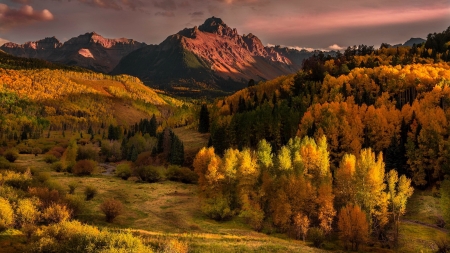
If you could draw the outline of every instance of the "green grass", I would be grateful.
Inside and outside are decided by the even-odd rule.
[[[449,237],[449,235],[439,230],[418,224],[403,223],[402,222],[400,226],[399,252],[421,252],[425,253],[430,252],[436,252],[437,247],[434,241],[441,236],[444,237]]]
[[[179,127],[181,128],[177,128],[173,129],[173,132],[183,141],[185,152],[185,160],[193,160],[193,159],[200,149],[207,146],[210,134],[208,133],[204,134],[200,133],[195,129],[191,129],[187,127]]]
[[[422,222],[427,224],[436,225],[437,219],[441,216],[441,212],[440,207],[439,198],[433,196],[431,191],[425,191],[415,190],[413,196],[408,200],[407,207],[407,214],[402,218],[409,220]]]

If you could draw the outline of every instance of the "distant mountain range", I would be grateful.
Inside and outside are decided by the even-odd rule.
[[[78,66],[105,73],[110,73],[123,57],[136,50],[145,46],[147,44],[124,38],[116,39],[107,39],[96,33],[92,32],[81,35],[73,38],[64,43],[62,43],[54,37],[47,38],[33,42],[28,42],[22,45],[10,42],[4,44],[0,49],[7,53],[11,54],[15,56],[31,58],[36,58],[64,64]]]
[[[279,76],[294,73],[301,68],[303,60],[321,51],[298,50],[279,46],[271,47],[264,46],[258,37],[252,34],[239,35],[236,29],[230,28],[219,18],[213,17],[207,19],[202,25],[184,29],[175,34],[170,36],[158,45],[148,45],[127,38],[113,39],[107,39],[94,32],[75,37],[64,43],[53,37],[20,45],[10,42],[3,45],[0,49],[15,56],[41,59],[73,66],[78,66],[105,73],[118,74],[126,74],[137,76],[147,84],[151,86],[183,94],[201,93],[205,91],[212,92],[231,92],[245,87],[251,78],[256,81],[272,79]],[[402,45],[409,46],[426,41],[419,38],[412,38]],[[331,51],[324,54],[335,53]]]

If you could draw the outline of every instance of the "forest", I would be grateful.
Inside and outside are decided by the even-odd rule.
[[[408,47],[390,47],[383,43],[379,49],[364,45],[349,47],[342,53],[314,55],[304,61],[303,68],[294,74],[260,82],[249,80],[248,87],[228,96],[211,100],[176,98],[146,86],[136,77],[121,75],[113,76],[37,60],[18,58],[0,52],[0,243],[6,252],[217,252],[319,252],[327,251],[392,252],[450,252],[449,228],[450,220],[450,28],[440,33],[430,34],[425,43]]]

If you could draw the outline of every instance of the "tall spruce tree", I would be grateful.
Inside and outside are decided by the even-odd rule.
[[[210,121],[209,116],[209,112],[206,104],[203,104],[200,111],[199,127],[198,130],[201,133],[205,133],[209,132],[209,125]]]

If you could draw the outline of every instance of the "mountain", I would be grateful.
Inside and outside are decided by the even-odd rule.
[[[96,33],[92,32],[81,35],[73,38],[64,43],[53,37],[33,42],[28,42],[21,45],[10,42],[4,44],[0,49],[12,55],[21,57],[36,58],[59,63],[87,68],[96,71],[107,73],[113,70],[122,58],[132,52],[147,45],[144,43],[137,42],[131,39],[122,38],[118,39],[107,39]]]
[[[119,74],[125,73],[139,77],[145,82],[165,89],[172,88],[179,91],[192,90],[216,90],[229,92],[245,87],[250,79],[254,79],[255,81],[272,79],[279,76],[297,72],[301,67],[302,61],[313,54],[313,52],[303,51],[278,47],[265,47],[257,36],[250,34],[239,35],[236,29],[229,28],[220,18],[213,17],[207,19],[202,25],[184,29],[176,34],[170,36],[160,44],[146,46],[131,53],[122,59],[112,73]]]
[[[427,41],[426,40],[421,38],[411,38],[402,45],[404,46],[411,46],[411,48],[414,44],[418,45],[423,43]]]
[[[403,44],[397,44],[393,45],[386,43],[382,43],[382,46],[387,47],[397,47],[408,46],[412,47],[414,44],[418,45],[423,43],[427,41],[426,40],[421,38],[411,38]]]

